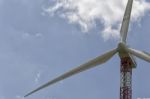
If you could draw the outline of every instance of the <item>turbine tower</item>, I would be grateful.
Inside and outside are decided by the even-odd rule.
[[[150,54],[146,52],[133,49],[127,46],[126,41],[129,24],[130,20],[131,12],[132,8],[133,0],[128,0],[125,12],[122,23],[120,33],[121,38],[119,43],[118,44],[117,48],[111,50],[107,52],[100,56],[96,57],[96,58],[89,61],[67,72],[52,80],[51,80],[45,84],[32,91],[24,96],[25,97],[26,97],[40,90],[58,82],[67,78],[71,76],[84,71],[91,68],[95,67],[108,61],[113,56],[114,56],[117,52],[120,58],[120,99],[132,99],[132,69],[136,68],[136,63],[134,59],[135,56],[139,58],[148,62],[150,62]]]

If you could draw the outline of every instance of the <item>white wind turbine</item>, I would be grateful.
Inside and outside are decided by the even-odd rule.
[[[120,32],[121,38],[119,43],[118,44],[117,48],[111,50],[107,52],[100,56],[96,57],[96,58],[89,61],[81,65],[76,68],[75,68],[52,80],[51,80],[45,84],[32,91],[24,96],[25,97],[26,97],[42,89],[47,87],[60,81],[76,74],[84,71],[91,68],[95,67],[108,61],[113,56],[114,56],[117,52],[119,56],[121,61],[120,76],[121,76],[120,78],[121,82],[120,87],[120,99],[131,99],[132,97],[132,69],[135,68],[136,68],[136,63],[133,57],[134,56],[138,57],[139,58],[148,62],[150,62],[150,55],[149,53],[137,50],[134,49],[127,46],[126,41],[129,24],[130,20],[131,12],[132,8],[133,0],[128,0],[128,1],[125,12],[122,23]]]

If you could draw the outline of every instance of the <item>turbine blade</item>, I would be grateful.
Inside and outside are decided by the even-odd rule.
[[[131,12],[132,8],[133,0],[128,0],[128,1],[124,15],[121,27],[120,33],[121,37],[121,41],[126,43],[127,34],[130,20]]]
[[[102,55],[95,58],[96,59],[91,60],[86,63],[83,64],[78,67],[71,70],[56,78],[50,81],[43,85],[32,91],[23,97],[26,97],[44,88],[49,86],[50,85],[51,85],[60,81],[71,76],[86,70],[96,66],[97,65],[104,63],[110,59],[117,51],[117,49],[114,49]]]
[[[140,58],[148,62],[150,62],[150,54],[146,52],[137,50],[131,48],[127,48],[127,51],[132,54],[139,58]]]

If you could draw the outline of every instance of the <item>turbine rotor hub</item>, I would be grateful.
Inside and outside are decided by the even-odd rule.
[[[121,42],[118,44],[118,51],[120,52],[124,51],[122,52],[126,51],[127,45],[125,43]]]
[[[118,53],[120,57],[120,58],[127,57],[129,56],[127,50],[126,51],[127,45],[125,43],[121,42],[118,44],[117,51],[118,49]]]

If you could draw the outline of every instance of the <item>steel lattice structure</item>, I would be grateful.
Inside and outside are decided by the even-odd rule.
[[[121,58],[120,74],[120,99],[132,99],[132,62],[129,57],[123,57],[125,58]]]

